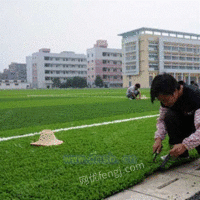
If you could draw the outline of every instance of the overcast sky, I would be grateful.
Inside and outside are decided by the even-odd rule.
[[[72,0],[0,0],[0,73],[12,62],[25,63],[28,56],[42,48],[50,48],[52,53],[59,53],[62,51],[73,51],[76,53],[86,54],[86,49],[92,48],[98,39],[104,39],[108,41],[108,48],[121,48],[121,38],[118,34],[143,27],[155,28],[200,34],[200,0],[151,0]]]

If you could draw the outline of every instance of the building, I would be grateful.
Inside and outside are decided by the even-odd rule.
[[[122,63],[123,75],[123,87],[127,87],[136,83],[140,83],[142,88],[149,88],[153,79],[156,75],[164,72],[169,73],[175,77],[178,81],[182,80],[189,84],[190,84],[190,81],[194,81],[200,85],[200,36],[199,34],[180,32],[159,29],[147,28],[140,28],[124,33],[118,35],[123,37],[122,38],[123,64]]]
[[[7,78],[10,80],[20,80],[25,82],[27,81],[27,77],[26,64],[20,63],[16,63],[12,62],[9,66],[10,74],[11,76]]]
[[[9,68],[8,69],[4,69],[2,75],[1,79],[4,80],[21,80],[22,82],[26,82],[27,79],[26,64],[20,63],[16,63],[12,62],[9,66]]]
[[[33,88],[52,88],[53,81],[51,81],[55,78],[59,78],[61,83],[66,82],[67,82],[67,80],[76,76],[82,77],[86,79],[87,77],[87,64],[86,55],[82,54],[75,54],[74,52],[68,51],[64,51],[60,53],[50,53],[50,49],[49,49],[44,48],[39,50],[39,52],[33,53],[31,57],[29,56],[26,57],[27,67],[27,77],[28,81],[30,81],[32,89]]]
[[[5,89],[3,90],[8,89],[28,89],[30,88],[30,84],[29,84],[26,82],[19,80],[0,80],[0,89]]]
[[[102,79],[104,83],[104,87],[122,87],[123,83],[122,76],[122,50],[120,49],[115,49],[107,48],[108,45],[106,40],[97,40],[96,43],[93,48],[89,49],[87,49],[87,80],[88,86],[93,87],[95,87],[95,80],[97,75],[99,75]]]

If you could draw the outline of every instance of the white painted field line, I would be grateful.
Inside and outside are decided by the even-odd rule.
[[[112,124],[118,123],[131,121],[136,120],[144,119],[146,118],[150,118],[155,117],[160,115],[158,114],[156,115],[152,115],[139,117],[126,119],[120,120],[116,120],[108,122],[97,123],[88,125],[84,125],[73,127],[64,128],[53,130],[53,132],[67,131],[69,130],[85,128],[97,126]],[[6,141],[8,140],[20,138],[34,136],[34,135],[38,135],[41,133],[36,132],[35,133],[31,133],[23,135],[14,136],[8,137],[0,138],[0,142],[2,141]]]
[[[109,98],[121,98],[126,99],[124,98],[128,99],[127,98],[126,96],[108,96],[104,95],[100,96],[86,96],[90,94],[88,94],[84,96],[76,95],[72,95],[67,94],[63,95],[27,95],[27,97],[82,97],[80,98],[84,97],[83,98],[87,97],[100,98],[106,98],[104,97]],[[140,98],[143,99],[148,99],[151,97],[147,97],[144,95]]]

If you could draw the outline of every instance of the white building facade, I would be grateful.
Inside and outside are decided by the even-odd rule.
[[[31,57],[29,55],[26,59],[27,65],[27,80],[30,81],[32,89],[33,88],[39,88],[43,89],[48,88],[52,88],[53,83],[52,79],[57,78],[59,78],[61,83],[67,82],[67,80],[76,76],[81,77],[86,79],[87,77],[87,64],[86,55],[82,54],[75,54],[74,52],[68,51],[64,51],[60,53],[50,53],[50,49],[46,49],[44,48],[39,50],[39,52],[33,53]]]
[[[30,84],[21,80],[0,80],[0,89],[6,90],[9,89],[7,90],[11,89],[9,90],[14,89],[28,89],[30,88]]]

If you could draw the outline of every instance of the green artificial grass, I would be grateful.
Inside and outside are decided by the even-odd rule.
[[[162,162],[158,157],[157,162],[153,163],[152,148],[154,141],[154,134],[156,130],[156,117],[141,119],[132,121],[87,128],[64,131],[54,134],[58,139],[65,142],[57,146],[43,147],[31,146],[30,143],[38,140],[40,135],[0,142],[0,172],[0,199],[78,199],[102,199],[135,185],[143,180],[147,176],[155,171]],[[45,128],[48,129],[62,128],[86,124],[90,124],[149,115],[158,114],[159,105],[157,101],[152,105],[149,100],[131,101],[124,97],[126,90],[122,89],[116,90],[95,89],[91,90],[53,90],[3,91],[0,96],[2,105],[9,101],[11,106],[0,110],[7,117],[1,125],[0,133],[0,137],[5,137],[40,131]],[[60,95],[64,93],[69,96],[78,95],[74,99],[63,97],[31,97],[31,100],[26,97],[31,94],[38,95]],[[167,154],[169,150],[167,138],[164,142],[164,147],[160,156]],[[106,94],[104,98],[100,98],[93,97],[99,93]],[[168,166],[168,168],[179,164],[175,162]],[[193,158],[197,157],[195,150],[192,153]],[[80,93],[84,93],[85,97],[79,97]],[[123,98],[111,98],[114,96]],[[143,90],[148,94],[148,90]],[[21,105],[19,102],[25,102]]]

